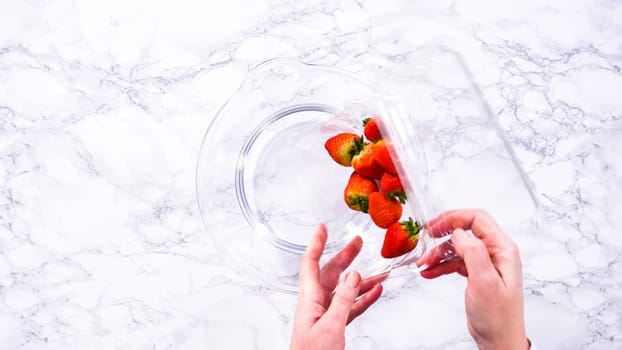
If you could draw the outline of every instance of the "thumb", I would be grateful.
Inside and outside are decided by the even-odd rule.
[[[361,277],[359,273],[355,271],[348,272],[345,277],[338,285],[329,307],[324,316],[327,322],[331,322],[334,327],[345,327],[354,303],[359,292],[361,281]]]
[[[485,283],[494,281],[494,277],[498,274],[492,262],[488,251],[484,243],[476,237],[468,234],[462,229],[457,229],[453,230],[451,240],[454,245],[456,252],[463,260],[468,274],[468,278],[470,282],[476,282],[478,285],[485,286],[480,283]]]

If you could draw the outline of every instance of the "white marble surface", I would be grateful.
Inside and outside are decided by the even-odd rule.
[[[0,349],[268,349],[287,348],[295,298],[263,289],[224,262],[202,228],[195,197],[194,172],[199,143],[214,113],[241,81],[248,67],[268,57],[289,56],[359,71],[379,56],[399,59],[409,48],[431,40],[445,42],[463,53],[536,186],[544,209],[541,231],[516,234],[524,261],[527,327],[529,335],[544,349],[613,349],[622,347],[622,215],[622,95],[622,3],[618,1],[439,1],[435,2],[387,1],[117,1],[95,2],[62,0],[34,1],[4,0],[0,5]],[[465,328],[462,293],[464,280],[452,276],[429,282],[414,276],[403,290],[387,289],[377,305],[347,329],[349,349],[469,349],[475,347]]]

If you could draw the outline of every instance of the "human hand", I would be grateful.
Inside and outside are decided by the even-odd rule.
[[[437,264],[448,245],[441,245],[427,257],[425,263],[432,268],[420,272],[424,278],[433,278],[455,272],[467,277],[467,285],[465,293],[465,303],[468,329],[480,349],[529,349],[530,345],[525,334],[523,303],[522,268],[518,247],[502,231],[495,221],[486,212],[471,210],[457,210],[444,213],[427,223],[428,229],[432,236],[439,236],[447,232],[452,232],[451,241],[457,254],[462,260],[452,260]],[[464,230],[471,230],[471,235]]]
[[[381,296],[382,286],[378,279],[362,281],[359,273],[355,271],[348,272],[343,279],[339,279],[340,275],[351,263],[360,251],[363,243],[361,237],[357,236],[351,241],[336,255],[320,269],[319,263],[327,238],[327,233],[324,225],[320,225],[314,234],[307,249],[301,258],[301,262],[299,278],[299,290],[290,349],[295,350],[306,349],[304,350],[320,349],[324,350],[345,349],[345,326],[361,314]]]

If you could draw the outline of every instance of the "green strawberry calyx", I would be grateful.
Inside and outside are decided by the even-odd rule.
[[[416,221],[414,221],[411,217],[406,221],[404,221],[400,222],[400,225],[408,235],[409,240],[410,239],[415,238],[418,236],[421,229],[421,225]]]
[[[358,208],[364,213],[368,213],[368,198],[367,196],[357,195],[349,195],[348,198],[349,203],[353,206]]]
[[[359,139],[354,139],[354,145],[348,150],[348,154],[351,160],[354,156],[355,156],[359,154],[367,144],[364,140],[364,136],[362,134]]]
[[[387,193],[387,198],[391,199],[393,198],[397,198],[401,204],[405,204],[407,197],[405,193],[401,191],[393,191]]]

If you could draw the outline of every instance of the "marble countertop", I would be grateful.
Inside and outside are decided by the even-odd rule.
[[[212,117],[240,83],[250,66],[270,57],[287,56],[358,71],[377,55],[394,58],[423,43],[441,41],[462,53],[535,186],[542,205],[543,224],[539,231],[514,236],[521,249],[524,267],[527,331],[541,349],[622,349],[622,239],[618,228],[622,226],[622,71],[622,4],[618,1],[406,1],[180,1],[5,1],[0,6],[0,349],[276,349],[288,347],[295,297],[263,289],[225,263],[203,229],[196,201],[194,177],[198,148]],[[386,290],[381,300],[347,329],[349,349],[474,349],[465,325],[462,294],[465,281],[455,275],[428,282],[414,275],[403,290]]]

